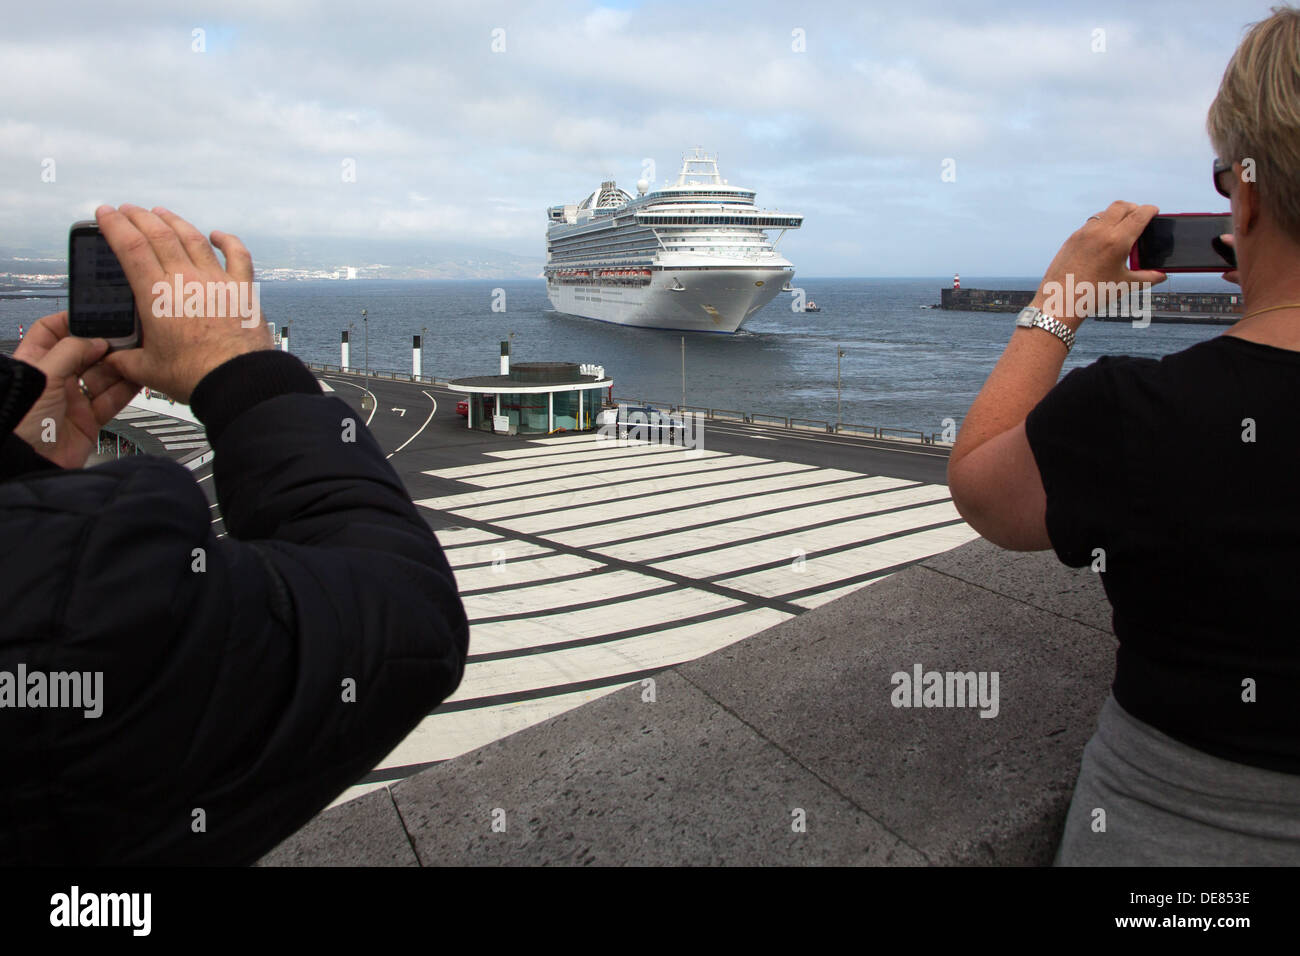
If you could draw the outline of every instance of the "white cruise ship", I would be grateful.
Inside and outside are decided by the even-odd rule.
[[[624,325],[664,329],[732,333],[787,286],[795,267],[774,249],[785,230],[801,227],[802,215],[757,209],[754,191],[728,184],[719,174],[716,159],[697,148],[686,155],[677,181],[651,193],[645,179],[638,181],[636,199],[608,180],[581,203],[550,206],[545,276],[549,298],[556,311]],[[768,229],[781,230],[775,241],[769,238]]]

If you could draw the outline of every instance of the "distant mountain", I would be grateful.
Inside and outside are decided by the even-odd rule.
[[[536,278],[544,264],[541,257],[522,256],[494,249],[448,242],[424,242],[409,240],[348,239],[329,237],[291,238],[246,235],[242,237],[249,248],[259,275],[281,270],[347,274],[349,268],[355,269],[357,278],[422,278],[445,279],[490,278]],[[0,273],[41,274],[66,274],[66,252],[0,246]]]
[[[0,249],[0,274],[13,274],[65,276],[67,271],[66,258],[62,256],[42,255],[31,250],[10,250]]]
[[[244,238],[260,270],[283,269],[332,271],[355,268],[361,278],[534,278],[542,271],[543,258],[522,256],[494,249],[449,242],[423,242],[407,240],[343,239],[328,237],[293,238],[250,236]]]

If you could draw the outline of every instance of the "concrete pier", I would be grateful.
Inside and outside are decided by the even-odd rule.
[[[1094,574],[1065,570],[1049,555],[1006,555],[979,541],[952,509],[943,480],[947,450],[733,423],[705,429],[705,456],[687,461],[677,449],[599,450],[581,435],[531,441],[468,431],[437,387],[373,380],[376,434],[387,449],[423,429],[393,460],[447,549],[471,615],[471,655],[463,687],[367,778],[263,861],[265,865],[499,863],[854,863],[898,865],[1050,862],[1081,754],[1109,685],[1113,653],[1108,607]],[[891,678],[919,666],[928,671],[999,674],[998,716],[983,718],[974,708],[895,708]],[[327,372],[324,381],[360,407],[361,379]]]

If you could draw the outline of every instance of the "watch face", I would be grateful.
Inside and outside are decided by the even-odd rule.
[[[1016,326],[1030,327],[1038,314],[1038,310],[1033,307],[1026,307],[1019,312],[1016,321]]]

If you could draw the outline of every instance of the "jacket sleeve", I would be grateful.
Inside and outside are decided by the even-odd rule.
[[[46,383],[45,375],[37,368],[6,355],[0,355],[0,481],[36,471],[54,470],[59,467],[43,457],[24,441],[12,433],[43,391]]]
[[[87,746],[74,763],[101,786],[101,806],[85,808],[88,815],[113,811],[122,839],[99,838],[104,863],[252,863],[381,761],[461,681],[469,632],[452,572],[440,546],[360,417],[344,401],[321,394],[314,377],[291,355],[265,352],[232,360],[203,379],[191,400],[215,450],[215,489],[229,535],[217,540],[207,503],[188,472],[169,461],[135,469],[90,538],[90,558],[132,565],[140,600],[119,604],[116,697],[106,686],[104,724],[91,730],[103,747]]]

